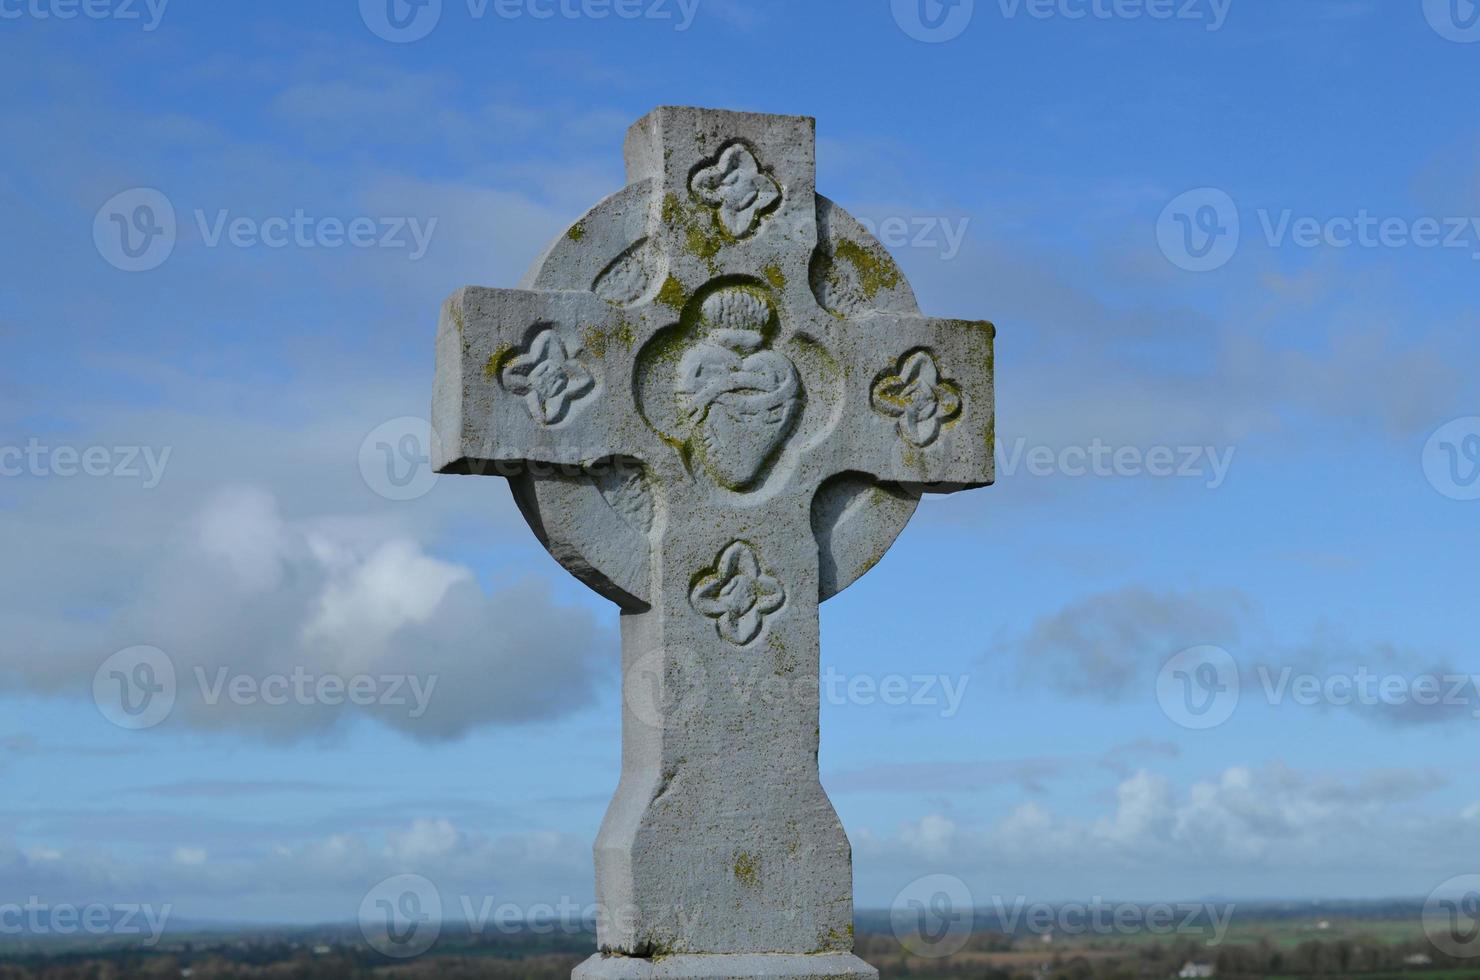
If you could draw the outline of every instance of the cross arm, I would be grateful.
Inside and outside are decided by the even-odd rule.
[[[440,473],[505,472],[500,468],[535,463],[579,468],[617,455],[642,456],[646,448],[627,378],[630,374],[632,329],[615,309],[589,292],[542,292],[468,287],[458,290],[444,303],[439,324],[433,413],[434,465]]]
[[[865,472],[882,481],[898,482],[932,492],[952,492],[991,484],[995,477],[994,327],[991,323],[878,313],[851,320],[844,332],[845,362],[853,367],[847,377],[847,404],[837,442],[845,469]]]

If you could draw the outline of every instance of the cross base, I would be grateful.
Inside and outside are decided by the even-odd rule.
[[[580,965],[572,974],[572,980],[766,980],[770,978],[791,978],[795,980],[878,980],[879,972],[851,954],[834,953],[830,954],[764,954],[676,955],[653,959],[597,955]]]

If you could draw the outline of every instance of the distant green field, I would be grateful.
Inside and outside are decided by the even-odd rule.
[[[1169,978],[1187,961],[1218,964],[1229,980],[1315,980],[1322,977],[1355,980],[1480,980],[1480,963],[1446,957],[1427,943],[1421,924],[1421,903],[1396,903],[1236,906],[1230,919],[1221,905],[1216,919],[1228,929],[1213,947],[1214,927],[1206,915],[1165,928],[1118,931],[1095,919],[1078,931],[1062,925],[1048,936],[1021,925],[1010,931],[1001,915],[979,914],[967,945],[944,959],[932,959],[895,935],[887,913],[860,913],[857,934],[860,955],[880,969],[882,980],[980,980],[985,976],[1023,980],[1123,980],[1127,977]],[[368,948],[357,928],[342,925],[278,930],[200,929],[170,934],[158,948],[140,949],[113,942],[33,936],[0,943],[0,974],[8,980],[74,980],[79,976],[143,976],[178,976],[182,967],[219,980],[279,980],[288,974],[308,980],[457,978],[461,980],[568,980],[571,968],[595,948],[594,934],[533,928],[513,934],[485,934],[449,927],[429,955],[407,962],[389,962]],[[1434,960],[1432,968],[1402,966],[1406,958],[1420,952]],[[1054,921],[1086,923],[1083,918]]]

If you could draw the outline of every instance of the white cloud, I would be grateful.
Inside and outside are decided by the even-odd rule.
[[[1272,873],[1300,869],[1295,885],[1319,895],[1326,883],[1340,882],[1342,892],[1380,897],[1424,893],[1453,873],[1455,850],[1480,843],[1480,828],[1441,816],[1415,817],[1406,806],[1445,784],[1435,771],[1381,770],[1353,776],[1298,771],[1277,763],[1260,768],[1235,766],[1181,789],[1164,776],[1143,770],[1120,782],[1108,811],[1078,818],[1055,812],[1042,802],[1026,802],[985,823],[934,812],[900,826],[895,834],[855,833],[861,886],[870,893],[887,892],[913,877],[944,870],[983,887],[976,899],[1018,893],[1040,898],[1084,897],[1084,889],[1106,889],[1123,899],[1178,900],[1208,894],[1264,899],[1291,885],[1288,878],[1272,888]]]
[[[267,843],[221,858],[189,843],[160,852],[124,855],[94,847],[26,852],[0,837],[0,876],[14,895],[34,895],[49,904],[136,903],[169,904],[172,921],[226,919],[233,921],[354,923],[362,897],[383,879],[400,874],[418,874],[430,880],[441,893],[447,918],[461,915],[465,895],[473,911],[507,902],[522,905],[568,897],[583,905],[592,901],[592,871],[589,842],[544,830],[496,838],[463,828],[443,819],[422,819],[377,838],[340,833],[302,842]]]
[[[1094,835],[1111,847],[1138,848],[1151,841],[1164,839],[1170,824],[1173,805],[1173,791],[1169,781],[1146,771],[1142,771],[1119,784],[1116,791],[1117,805],[1113,815],[1102,819],[1094,825]]]
[[[196,866],[205,864],[208,858],[208,853],[205,849],[193,847],[181,847],[174,850],[173,859],[177,864]]]
[[[168,723],[212,730],[243,729],[278,740],[331,730],[361,715],[421,738],[452,738],[478,726],[554,717],[585,706],[612,669],[614,640],[587,611],[555,605],[545,585],[525,580],[486,595],[471,569],[433,557],[391,522],[286,519],[272,493],[254,487],[221,490],[162,547],[112,614],[97,623],[69,624],[78,647],[18,647],[0,660],[33,689],[56,694],[91,692],[92,673],[115,650],[144,643],[170,656],[178,678],[179,700]],[[255,685],[294,675],[376,678],[374,705],[329,704],[310,689],[306,699],[294,691],[287,704],[270,704],[251,687],[246,698],[232,698],[231,687],[240,676]]]
[[[421,862],[444,859],[466,845],[466,841],[450,821],[443,819],[434,820],[417,819],[408,830],[395,832],[388,835],[388,850],[395,860],[414,865]]]

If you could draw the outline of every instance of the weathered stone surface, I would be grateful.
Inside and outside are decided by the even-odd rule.
[[[852,950],[852,851],[818,779],[818,605],[873,567],[909,520],[923,492],[947,492],[991,483],[994,439],[991,324],[925,318],[895,263],[854,219],[816,194],[812,119],[664,107],[634,125],[626,143],[630,186],[597,206],[550,247],[516,291],[466,287],[447,300],[441,317],[433,422],[442,448],[441,471],[509,475],[520,507],[542,542],[567,569],[621,606],[625,697],[622,779],[596,845],[598,899],[605,911],[600,957],[578,969],[576,977],[874,976]],[[743,679],[759,669],[779,680],[791,697],[762,699]]]
[[[675,956],[656,960],[595,956],[573,971],[573,980],[694,980],[699,977],[717,980],[762,980],[766,978],[791,978],[795,980],[877,980],[879,972],[851,954],[797,955],[734,954],[701,956]]]

